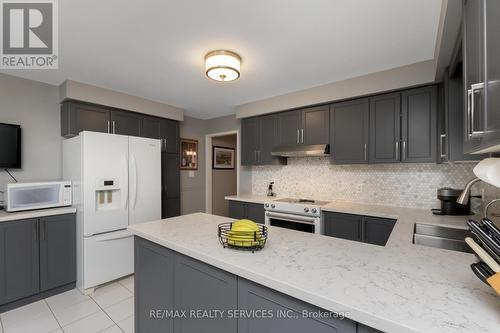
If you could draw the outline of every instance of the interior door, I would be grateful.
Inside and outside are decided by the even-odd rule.
[[[129,137],[129,182],[130,186],[129,205],[129,225],[157,220],[161,219],[161,145],[160,140],[136,137]]]
[[[84,235],[86,236],[123,229],[127,228],[128,222],[128,136],[88,132],[83,132],[82,136],[83,152],[83,179],[84,195],[83,199]]]

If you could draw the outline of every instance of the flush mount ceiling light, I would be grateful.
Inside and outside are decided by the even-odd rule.
[[[225,50],[217,50],[208,53],[205,57],[205,63],[206,75],[213,80],[226,82],[233,81],[239,78],[240,72],[241,59],[239,55],[233,52]]]

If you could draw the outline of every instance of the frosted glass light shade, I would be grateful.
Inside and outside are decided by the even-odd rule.
[[[241,58],[235,53],[230,51],[222,50],[217,50],[209,53],[205,56],[205,63],[206,75],[213,80],[226,82],[233,81],[239,78],[240,74]]]

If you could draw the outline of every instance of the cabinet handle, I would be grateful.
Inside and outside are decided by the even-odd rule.
[[[364,160],[367,161],[367,145],[365,142],[364,147]]]
[[[399,141],[398,139],[395,143],[395,150],[396,156],[396,160],[399,160],[400,158],[399,154],[400,152],[399,145]]]
[[[484,134],[486,130],[481,130],[477,131],[474,129],[475,111],[476,113],[475,106],[475,94],[481,90],[484,90],[485,86],[485,85],[482,81],[481,83],[473,84],[471,85],[470,94],[470,102],[471,106],[470,119],[471,123],[470,128],[470,136],[474,135],[475,134]],[[485,119],[483,125],[486,129],[486,121]]]
[[[304,129],[301,129],[301,143],[304,143]]]
[[[112,124],[113,135],[114,134],[116,134],[115,127],[115,122],[113,119]]]
[[[40,236],[40,240],[46,240],[46,223],[44,222],[42,222],[40,226],[40,231],[41,235]]]
[[[163,151],[167,151],[167,139],[164,138],[162,141],[163,143]]]
[[[300,143],[300,131],[301,130],[297,129],[297,143]]]
[[[407,155],[406,150],[406,141],[404,140],[402,141],[403,155],[403,161],[406,160],[407,156],[405,155]]]
[[[467,113],[466,122],[467,136],[469,139],[472,135],[471,116],[471,101],[472,91],[473,90],[469,89],[467,91]]]
[[[445,138],[446,140],[446,134],[441,134],[440,137],[440,157],[442,158],[446,158],[447,156],[445,152],[444,154],[445,149],[443,148],[444,140]]]
[[[110,131],[110,122],[111,121],[107,120],[107,132],[109,135]]]
[[[38,223],[34,223],[34,240],[37,241],[38,241]]]

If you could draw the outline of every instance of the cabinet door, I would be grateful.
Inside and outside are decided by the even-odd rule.
[[[180,200],[180,198],[163,198],[162,201],[162,219],[167,218],[179,216],[181,215]]]
[[[247,203],[246,209],[246,218],[253,221],[257,223],[264,224],[265,222],[265,211],[264,206],[263,204]]]
[[[484,72],[485,67],[484,48],[484,10],[485,0],[466,0],[464,3],[463,33],[464,77],[465,86],[464,87],[464,103],[466,111],[464,115],[466,127],[466,131],[464,134],[464,148],[465,152],[469,152],[473,151],[480,146],[482,139],[481,134],[484,129],[484,114],[485,106],[484,89],[480,86],[485,83]]]
[[[111,133],[132,136],[140,136],[141,130],[141,115],[133,112],[122,111],[116,110],[111,110]]]
[[[64,102],[61,107],[61,135],[65,137],[70,137],[77,136],[82,131],[90,131],[107,133],[111,133],[110,111],[103,107],[70,101],[68,102]]]
[[[135,245],[134,266],[134,282],[135,296],[134,300],[135,304],[134,314],[135,318],[135,332],[140,333],[158,332],[167,333],[173,333],[173,318],[152,318],[150,314],[152,310],[174,310],[174,252],[165,248],[142,239],[136,236],[134,240]]]
[[[362,241],[362,235],[361,230],[363,217],[361,216],[341,213],[325,212],[324,215],[324,229],[325,235],[340,238],[357,241]]]
[[[174,296],[174,309],[179,310],[185,310],[189,313],[192,310],[210,311],[217,310],[225,311],[237,309],[237,277],[234,275],[180,254],[176,254],[174,258],[175,265],[174,274],[174,283],[175,287]],[[191,333],[195,332],[214,333],[237,333],[237,320],[222,317],[216,320],[208,318],[192,318],[188,316],[187,318],[174,319],[174,331],[177,333]]]
[[[260,131],[260,146],[258,149],[258,154],[259,164],[266,165],[275,164],[280,164],[284,160],[278,157],[273,157],[271,153],[278,145],[278,134],[279,120],[277,115],[268,115],[266,116],[259,117],[260,123],[259,129]]]
[[[301,139],[301,143],[310,145],[317,144],[329,144],[329,125],[330,127],[329,118],[330,116],[328,104],[323,106],[315,107],[304,109],[302,111],[302,120]]]
[[[243,219],[247,217],[246,207],[246,203],[243,202],[230,200],[229,203],[229,210],[228,214],[230,218],[237,219]]]
[[[161,137],[161,131],[160,129],[161,125],[160,125],[162,120],[160,118],[148,116],[142,116],[141,123],[141,129],[140,133],[141,137],[143,137],[155,139],[160,139]]]
[[[180,197],[180,158],[179,154],[174,154],[162,153],[162,196],[165,198],[176,198]]]
[[[269,312],[273,314],[273,318],[243,317],[238,320],[238,333],[245,333],[279,332],[296,333],[311,332],[318,333],[356,333],[356,323],[348,319],[324,318],[319,319],[311,318],[305,318],[302,314],[304,310],[311,313],[321,311],[320,309],[281,293],[241,278],[238,278],[238,309],[245,311],[261,311],[265,314]],[[283,318],[278,317],[278,314],[288,314]]]
[[[392,231],[394,227],[396,221],[391,219],[378,218],[374,217],[364,217],[363,222],[363,241],[372,244],[384,246],[389,238]]]
[[[425,87],[413,89],[402,92],[402,135],[401,158],[402,162],[437,162],[437,90],[436,86]]]
[[[336,164],[347,164],[368,163],[369,115],[369,104],[368,99],[359,99],[351,101],[333,104],[331,105],[330,110],[331,151],[332,162]]]
[[[179,127],[179,123],[177,121],[166,119],[161,119],[160,128],[161,138],[165,140],[164,144],[166,148],[164,148],[167,153],[179,153],[180,149]]]
[[[278,142],[280,146],[293,146],[301,143],[301,136],[300,134],[302,118],[302,114],[300,110],[296,110],[292,111],[284,112],[278,114],[279,122],[279,138]]]
[[[241,161],[242,165],[254,165],[258,164],[258,152],[260,148],[260,133],[261,135],[260,126],[260,122],[259,118],[248,118],[242,120],[242,133],[241,146],[242,152]]]
[[[16,300],[39,293],[39,243],[38,236],[39,232],[37,219],[28,219],[16,221],[0,223],[0,304],[4,304]]]
[[[40,218],[40,287],[42,291],[65,285],[76,281],[76,223],[74,214],[68,214]]]
[[[401,110],[401,99],[399,93],[394,93],[377,96],[370,98],[370,140],[369,147],[370,157],[369,159],[370,163],[390,163],[399,162],[400,158],[400,128],[401,120],[400,116]]]

